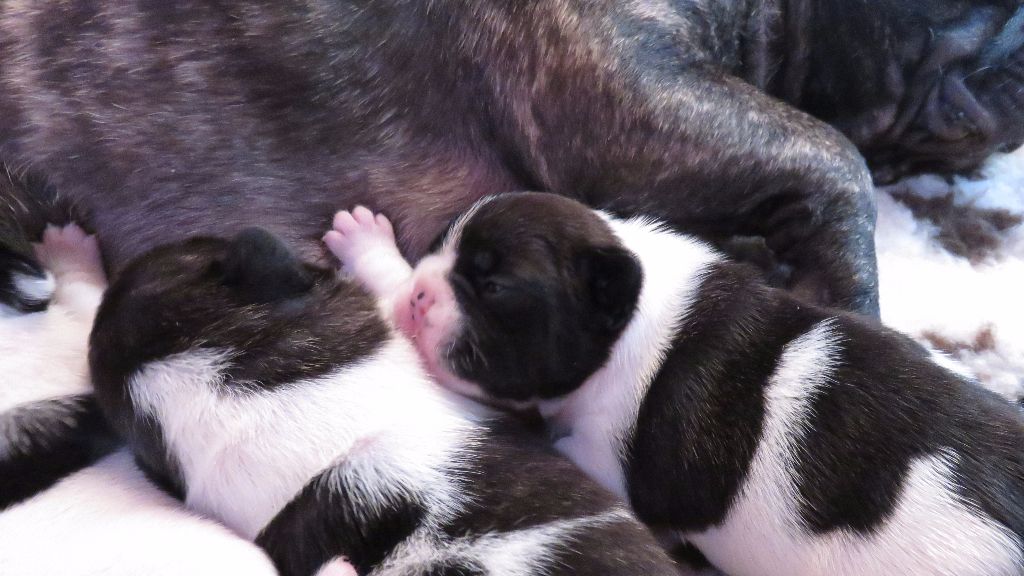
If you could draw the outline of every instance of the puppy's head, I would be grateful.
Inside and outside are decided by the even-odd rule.
[[[213,354],[221,360],[222,369],[211,385],[234,393],[255,394],[331,372],[339,366],[371,354],[388,336],[372,298],[351,284],[338,282],[334,273],[301,263],[279,239],[260,229],[248,229],[233,239],[199,238],[156,249],[132,262],[109,288],[98,311],[90,341],[90,363],[98,400],[114,425],[128,440],[146,467],[174,482],[174,464],[165,460],[159,423],[140,413],[133,404],[134,386],[172,387],[189,377],[134,378],[155,361]]]
[[[425,361],[442,382],[466,394],[510,401],[557,397],[573,390],[606,361],[610,350],[635,311],[643,276],[638,260],[622,246],[603,217],[581,204],[553,194],[524,193],[502,195],[484,200],[455,222],[440,240],[437,249],[418,264],[406,291],[397,296],[395,313],[399,327],[413,338]]]

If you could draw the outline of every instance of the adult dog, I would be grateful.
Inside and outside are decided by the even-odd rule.
[[[288,0],[282,1],[0,0],[0,162],[41,174],[75,205],[98,233],[113,271],[153,245],[201,233],[225,235],[256,223],[277,232],[311,258],[321,255],[318,238],[337,206],[363,204],[394,217],[406,255],[419,257],[448,221],[483,195],[526,188],[557,192],[621,214],[647,213],[710,239],[761,235],[777,257],[795,269],[788,283],[823,301],[877,314],[871,179],[858,145],[877,175],[887,178],[923,168],[946,171],[970,168],[996,149],[1016,144],[1024,133],[1020,110],[1022,15],[1015,0],[616,0]]]

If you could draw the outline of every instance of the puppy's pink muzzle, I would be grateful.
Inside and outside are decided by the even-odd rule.
[[[453,291],[447,277],[452,267],[452,258],[448,256],[434,255],[423,259],[416,268],[410,283],[396,296],[394,314],[398,328],[407,336],[415,340],[416,346],[429,365],[436,368],[441,357],[441,349],[450,339],[458,323],[460,315]]]

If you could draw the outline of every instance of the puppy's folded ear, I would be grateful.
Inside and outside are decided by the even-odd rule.
[[[267,303],[297,296],[311,290],[315,279],[283,241],[266,230],[254,227],[243,230],[232,241],[222,267],[223,283],[239,291],[246,299],[259,303]]]
[[[590,305],[601,326],[609,331],[616,332],[622,329],[632,316],[636,308],[643,279],[643,273],[640,263],[632,253],[621,247],[587,247],[577,257],[577,268],[584,285]]]

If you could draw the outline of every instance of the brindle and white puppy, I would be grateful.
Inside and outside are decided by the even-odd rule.
[[[283,575],[312,574],[350,562],[360,574],[412,575],[676,574],[676,567],[617,498],[582,475],[573,465],[508,423],[484,420],[483,409],[439,387],[429,379],[410,343],[386,325],[373,298],[353,283],[340,282],[333,271],[303,265],[278,238],[254,228],[231,240],[197,239],[155,250],[127,267],[105,296],[91,339],[91,364],[100,403],[149,471],[180,491],[189,507],[213,516],[265,548]]]
[[[35,257],[17,250],[15,242],[4,242],[0,247],[0,377],[3,383],[0,387],[0,510],[22,501],[51,486],[54,482],[103,456],[113,448],[115,441],[92,398],[87,366],[86,347],[92,319],[107,283],[95,239],[73,224],[63,228],[48,227],[35,251]]]
[[[438,249],[411,271],[395,249],[386,220],[364,211],[339,213],[325,240],[352,273],[382,295],[387,292],[396,324],[415,339],[420,352],[444,384],[473,396],[540,408],[559,449],[608,488],[630,500],[640,519],[696,544],[718,567],[735,576],[1020,575],[1024,569],[1024,423],[1011,405],[932,361],[929,353],[907,337],[848,314],[803,304],[784,292],[766,287],[754,272],[730,262],[704,244],[645,219],[619,220],[564,198],[540,194],[503,195],[480,203],[451,226]]]
[[[0,246],[0,572],[7,576],[77,576],[103,574],[107,576],[149,576],[237,574],[268,576],[276,573],[264,553],[212,521],[196,517],[146,479],[124,449],[104,457],[118,444],[94,400],[88,375],[87,344],[92,321],[106,283],[96,240],[74,225],[47,228],[33,255],[16,225],[7,227]]]

